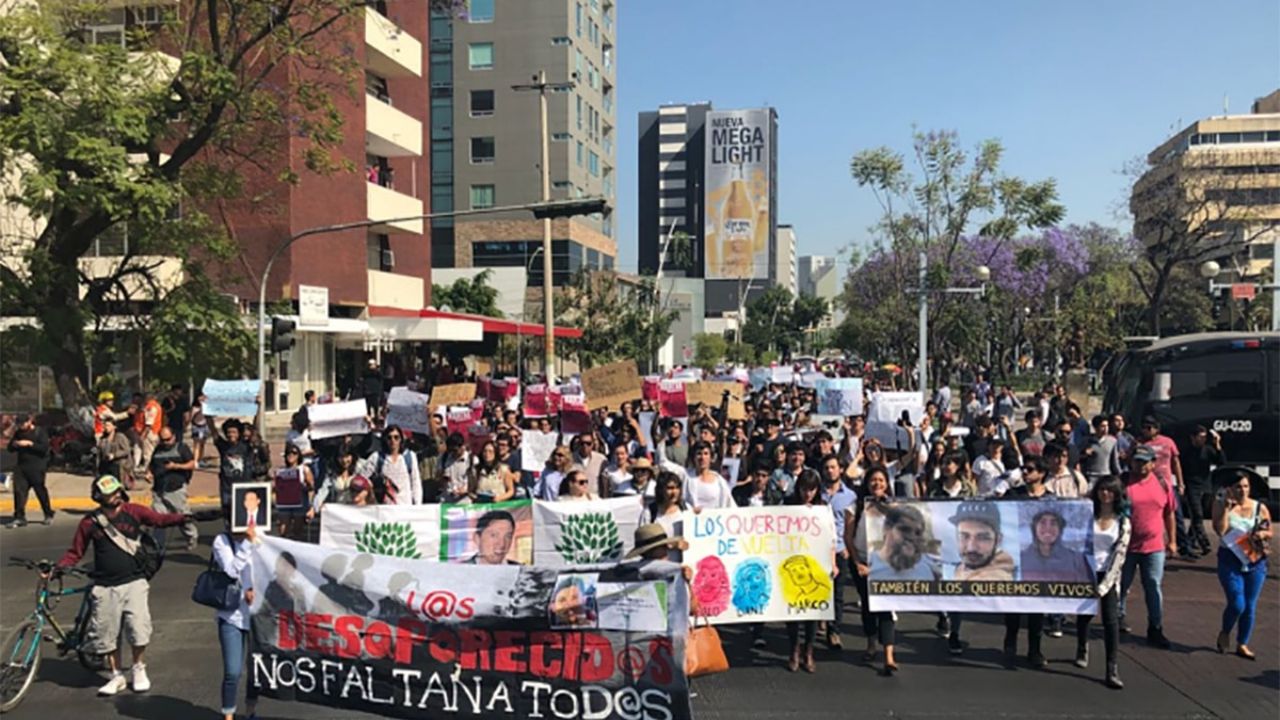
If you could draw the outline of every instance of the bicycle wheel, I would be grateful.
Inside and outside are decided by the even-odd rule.
[[[30,687],[37,673],[41,659],[41,635],[39,627],[34,620],[27,620],[14,629],[0,647],[0,659],[3,663],[0,667],[0,713],[11,711],[19,704]]]

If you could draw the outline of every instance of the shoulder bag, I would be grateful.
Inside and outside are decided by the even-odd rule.
[[[243,593],[239,579],[232,577],[218,565],[216,552],[211,552],[209,566],[196,579],[191,595],[192,602],[218,610],[232,611],[238,607]],[[234,541],[228,533],[227,538],[233,555],[236,549]]]
[[[103,530],[105,535],[120,549],[134,558],[145,579],[151,580],[161,567],[164,559],[164,553],[159,544],[150,533],[140,529],[138,541],[127,537],[108,520],[102,512],[95,512],[94,518],[97,525]]]
[[[717,631],[705,617],[697,617],[690,629],[685,651],[685,669],[687,677],[696,677],[723,672],[729,670],[729,664]],[[700,618],[702,623],[698,624]]]

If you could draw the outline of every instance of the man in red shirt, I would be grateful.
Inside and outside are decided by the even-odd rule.
[[[111,679],[97,691],[101,695],[115,695],[130,685],[121,670],[122,660],[117,646],[122,627],[132,649],[131,685],[135,692],[144,692],[152,687],[142,658],[152,632],[148,601],[149,584],[134,553],[126,551],[126,546],[137,544],[144,526],[165,527],[180,525],[191,520],[192,516],[180,513],[162,514],[140,505],[129,503],[121,481],[110,475],[97,478],[91,487],[91,496],[101,507],[82,518],[77,527],[71,547],[58,562],[56,571],[77,565],[92,543],[94,560],[91,576],[95,582],[92,592],[93,601],[88,636],[90,650],[96,654],[107,655]]]
[[[1166,553],[1173,556],[1178,550],[1175,525],[1176,501],[1173,488],[1155,473],[1156,453],[1151,447],[1145,445],[1137,447],[1130,458],[1130,471],[1124,480],[1131,507],[1131,538],[1122,571],[1119,614],[1122,632],[1131,632],[1125,620],[1125,600],[1136,573],[1140,570],[1148,618],[1147,641],[1152,646],[1168,650],[1171,644],[1162,631],[1162,582]]]

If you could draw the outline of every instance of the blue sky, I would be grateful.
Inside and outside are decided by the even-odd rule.
[[[1280,0],[1221,0],[1211,3],[1176,0],[904,0],[872,3],[861,0],[622,0],[618,3],[619,181],[619,267],[636,270],[637,113],[670,102],[710,101],[720,109],[773,105],[779,112],[779,221],[796,225],[800,254],[834,254],[852,244],[863,244],[880,213],[872,195],[852,182],[847,164],[857,150],[883,145],[907,152],[913,127],[956,130],[966,148],[985,138],[999,138],[1005,146],[1004,172],[1032,179],[1056,177],[1069,222],[1124,223],[1116,214],[1127,194],[1123,166],[1198,118],[1221,113],[1225,94],[1232,113],[1246,113],[1254,99],[1280,87]]]

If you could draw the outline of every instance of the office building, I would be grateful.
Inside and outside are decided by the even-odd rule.
[[[617,256],[613,215],[616,179],[616,8],[614,0],[471,0],[466,18],[434,13],[430,22],[430,191],[434,210],[445,211],[527,204],[541,201],[539,92],[514,90],[513,86],[531,84],[540,70],[547,80],[549,162],[552,200],[602,196],[610,203],[605,213],[553,222],[553,283],[563,285],[579,270],[613,269]],[[434,267],[527,267],[531,287],[543,285],[542,224],[526,211],[431,221],[431,259]]]
[[[771,276],[771,284],[783,287],[789,291],[793,297],[798,295],[797,239],[794,228],[790,225],[778,224],[777,229],[777,238],[775,248],[776,255]]]
[[[827,301],[831,311],[823,322],[819,325],[819,329],[829,329],[839,323],[844,313],[838,309],[838,301],[842,286],[842,280],[839,274],[834,256],[800,256],[798,264],[798,295],[821,298]]]
[[[638,225],[639,269],[645,271],[704,279],[706,318],[737,317],[746,303],[773,282],[793,287],[790,268],[795,253],[777,248],[777,114],[773,108],[715,111],[710,103],[666,105],[639,114]],[[667,240],[672,231],[685,233],[690,245],[684,248],[669,247]],[[779,257],[786,266],[779,271]]]
[[[1216,116],[1198,120],[1157,147],[1148,156],[1149,168],[1136,184],[1130,202],[1136,236],[1147,245],[1167,242],[1171,221],[1176,222],[1182,235],[1196,237],[1207,248],[1213,248],[1201,260],[1216,260],[1224,270],[1220,282],[1241,279],[1255,280],[1274,264],[1275,244],[1280,233],[1280,89],[1254,103],[1250,114]]]

